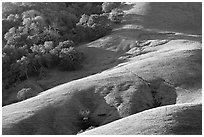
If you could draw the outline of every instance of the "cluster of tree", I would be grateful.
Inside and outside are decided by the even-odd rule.
[[[109,19],[113,22],[117,24],[122,22],[122,18],[123,18],[125,13],[121,10],[116,8],[117,9],[114,9],[110,12],[109,17]]]
[[[68,40],[68,41],[61,42],[56,46],[55,47],[53,41],[46,41],[42,44],[37,45],[35,44],[28,49],[28,46],[26,45],[22,47],[17,47],[13,45],[6,45],[3,49],[3,54],[2,58],[3,66],[3,83],[5,88],[9,88],[9,86],[17,81],[19,81],[27,79],[32,76],[41,76],[44,72],[45,68],[52,68],[56,67],[62,70],[68,71],[69,70],[75,70],[81,67],[81,65],[80,65],[83,60],[84,56],[82,53],[77,51],[73,46],[73,42]]]
[[[91,41],[101,37],[111,32],[112,28],[112,24],[110,20],[108,19],[108,15],[106,14],[102,14],[98,15],[98,14],[87,15],[83,14],[80,19],[80,21],[76,24],[76,28],[73,31],[75,37],[74,40],[80,42],[87,41]]]
[[[102,11],[106,12],[106,13],[110,12],[114,9],[118,8],[121,4],[121,2],[104,2],[102,5]]]
[[[81,3],[70,2],[68,3],[62,2],[58,3],[54,2],[46,2],[42,3],[34,2],[7,2],[2,4],[2,19],[3,17],[2,23],[3,27],[2,32],[3,37],[2,39],[3,43],[2,47],[3,79],[3,88],[8,88],[9,86],[17,81],[27,79],[32,76],[41,75],[45,68],[52,68],[57,66],[61,70],[75,70],[81,67],[81,62],[83,61],[84,55],[77,50],[76,47],[79,43],[91,41],[103,36],[112,31],[112,27],[111,25],[115,18],[104,12],[109,12],[110,6],[108,3],[109,8],[103,5],[107,4],[97,2]]]

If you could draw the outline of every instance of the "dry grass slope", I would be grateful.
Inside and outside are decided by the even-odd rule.
[[[100,127],[84,133],[85,134],[201,134],[201,110],[202,70],[202,55],[201,36],[186,27],[177,30],[182,33],[172,31],[164,33],[163,26],[159,26],[157,21],[157,29],[151,24],[143,25],[149,17],[151,10],[155,9],[155,6],[162,7],[158,15],[159,19],[162,13],[165,14],[166,6],[175,6],[177,5],[142,3],[136,3],[131,6],[123,7],[127,14],[122,24],[116,27],[112,34],[97,40],[91,43],[80,46],[79,50],[84,51],[87,56],[86,64],[83,70],[67,74],[55,72],[52,77],[39,81],[46,88],[51,88],[43,92],[36,96],[23,101],[2,107],[2,128],[3,134],[13,134],[17,135],[22,134],[77,134],[80,130],[84,131],[90,127]],[[176,30],[174,22],[168,25],[168,30]],[[184,14],[183,10],[179,10],[184,18],[190,18]],[[172,19],[176,22],[175,16],[167,16]],[[52,88],[51,87],[64,82],[64,84]],[[168,21],[162,20],[165,25]],[[201,27],[195,24],[194,27]],[[177,11],[172,11],[172,15]],[[157,16],[157,11],[154,15]]]
[[[80,135],[198,135],[196,134],[201,135],[202,133],[202,105],[200,104],[184,104],[180,105],[173,105],[160,107],[153,109],[147,110],[127,117],[116,121],[106,125],[90,130],[83,133]]]

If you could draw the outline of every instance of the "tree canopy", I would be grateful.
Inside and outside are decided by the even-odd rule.
[[[108,13],[104,13],[115,7],[119,4],[117,3],[87,2],[21,2],[2,2],[2,41],[3,41],[2,48],[3,79],[3,89],[9,88],[13,83],[27,79],[33,76],[39,76],[43,70],[56,67],[61,70],[66,71],[70,71],[82,68],[81,64],[85,56],[75,48],[81,43],[92,41],[104,36],[111,32],[112,28],[113,19],[110,18]]]

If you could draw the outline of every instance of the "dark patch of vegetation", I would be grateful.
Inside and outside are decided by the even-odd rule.
[[[33,96],[35,96],[35,95],[31,88],[23,88],[22,90],[18,91],[17,96],[17,100],[20,101],[24,100]]]
[[[92,41],[97,39],[101,37],[106,35],[111,32],[112,29],[111,22],[108,18],[108,16],[107,14],[103,14],[97,15],[98,14],[87,15],[83,14],[80,19],[79,23],[76,24],[76,28],[74,29],[75,37],[75,41],[81,42],[86,41]]]
[[[107,12],[111,12],[113,9],[118,8],[121,4],[121,2],[104,2],[102,5],[102,10],[107,13]]]
[[[122,19],[125,13],[121,10],[116,8],[117,9],[113,9],[109,15],[109,19],[115,23],[117,24],[122,22]]]
[[[7,89],[14,83],[25,80],[33,76],[37,76],[39,77],[44,76],[46,69],[57,67],[59,70],[68,71],[76,70],[82,68],[81,64],[84,58],[84,54],[77,50],[77,45],[83,42],[87,42],[95,40],[111,32],[113,19],[109,19],[109,14],[103,13],[109,11],[107,10],[117,6],[111,6],[107,8],[105,3],[97,2],[82,3],[74,2],[45,2],[41,3],[35,2],[4,2],[2,5],[2,23],[3,27],[2,32],[2,42],[3,40],[2,48],[3,84],[3,89]]]

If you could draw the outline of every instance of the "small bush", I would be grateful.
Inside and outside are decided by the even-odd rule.
[[[69,40],[67,40],[59,43],[59,47],[63,49],[64,48],[74,47],[74,42]]]
[[[121,2],[104,2],[102,5],[102,11],[107,12],[111,12],[111,10],[112,10],[119,7],[121,4]]]
[[[121,23],[124,15],[124,12],[122,10],[118,9],[113,9],[109,15],[109,19],[115,23]]]
[[[82,53],[78,52],[75,48],[71,47],[67,48],[65,48],[61,49],[61,50],[59,54],[60,62],[58,66],[59,69],[64,71],[75,70],[79,69],[81,67],[81,63],[83,59],[84,58]]]
[[[89,16],[87,15],[82,15],[82,16],[79,23],[77,23],[76,28],[74,30],[75,36],[75,40],[78,41],[82,42],[86,41],[86,42],[95,40],[101,37],[106,35],[112,31],[112,24],[110,20],[108,18],[107,14],[103,14],[97,15],[98,14],[93,14]]]
[[[31,88],[25,88],[21,89],[19,92],[18,90],[17,97],[17,101],[22,101],[26,99],[30,98],[37,95],[39,93],[34,92]]]

